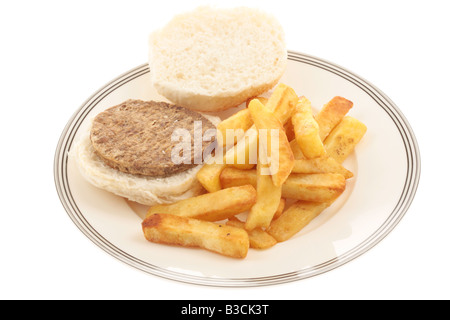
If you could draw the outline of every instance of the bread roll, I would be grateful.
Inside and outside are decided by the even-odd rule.
[[[193,11],[175,16],[165,27],[151,34],[149,44],[149,63],[151,71],[152,83],[158,92],[174,103],[200,112],[216,112],[240,105],[248,99],[266,92],[275,86],[285,71],[287,60],[287,53],[283,30],[280,24],[273,16],[256,9],[242,7],[229,9],[216,9],[208,7],[201,7]]]

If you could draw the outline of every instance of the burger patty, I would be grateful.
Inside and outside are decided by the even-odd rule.
[[[202,137],[205,130],[217,128],[209,120],[199,113],[179,106],[163,102],[135,100],[128,100],[118,105],[110,108],[96,116],[91,129],[90,138],[95,151],[107,165],[122,172],[147,176],[164,177],[185,171],[197,165],[194,161],[194,121],[202,121]],[[191,134],[191,153],[189,163],[174,164],[171,157],[172,149],[180,141],[172,142],[171,137],[176,128],[186,129]],[[211,141],[202,142],[202,154]],[[188,154],[185,159],[189,159]]]

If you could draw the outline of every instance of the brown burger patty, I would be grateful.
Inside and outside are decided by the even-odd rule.
[[[93,122],[90,135],[92,144],[96,152],[107,165],[122,172],[147,176],[162,177],[185,171],[197,165],[194,161],[194,121],[202,121],[202,137],[205,130],[217,128],[209,120],[202,115],[194,111],[168,103],[162,102],[135,100],[128,100],[118,105],[110,108],[96,116]],[[172,148],[181,141],[171,142],[172,133],[178,128],[186,129],[191,134],[191,153],[189,163],[176,164],[171,160]],[[211,142],[211,141],[202,142],[202,152]]]

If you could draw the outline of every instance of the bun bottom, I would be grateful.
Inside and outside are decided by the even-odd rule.
[[[134,202],[149,206],[160,204],[172,203],[181,200],[202,194],[206,191],[197,180],[196,175],[202,166],[201,164],[184,172],[167,177],[161,178],[155,178],[143,176],[139,176],[121,172],[108,166],[97,156],[91,143],[89,134],[85,134],[77,143],[73,150],[73,156],[80,172],[84,179],[93,185],[101,189],[105,190]]]
[[[170,84],[164,83],[159,83],[153,80],[153,85],[156,89],[158,93],[165,97],[174,104],[199,112],[212,113],[224,111],[228,109],[234,108],[245,102],[249,99],[263,94],[277,85],[281,77],[281,75],[269,83],[262,84],[258,86],[250,87],[238,92],[234,92],[226,95],[221,95],[209,96],[186,91],[178,87],[174,87]]]

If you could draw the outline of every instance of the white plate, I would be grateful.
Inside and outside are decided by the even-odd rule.
[[[339,95],[353,101],[355,105],[349,114],[366,124],[369,130],[344,165],[355,173],[355,177],[349,180],[346,191],[334,204],[291,239],[266,250],[251,250],[245,259],[237,260],[199,249],[170,246],[151,243],[144,239],[141,227],[142,216],[146,208],[132,204],[119,197],[93,187],[81,177],[70,155],[71,148],[78,137],[88,129],[90,119],[100,112],[129,98],[148,100],[164,100],[151,86],[150,71],[146,63],[122,75],[99,90],[80,107],[65,127],[56,150],[54,169],[56,187],[65,210],[79,229],[98,246],[121,261],[152,275],[189,283],[219,286],[255,286],[276,284],[303,279],[329,271],[346,263],[366,252],[385,237],[399,222],[409,208],[418,185],[420,170],[419,150],[413,132],[404,116],[391,100],[375,87],[358,76],[332,63],[300,53],[289,52],[288,68],[281,81],[294,88],[298,95],[306,95],[316,110],[334,96]]]

